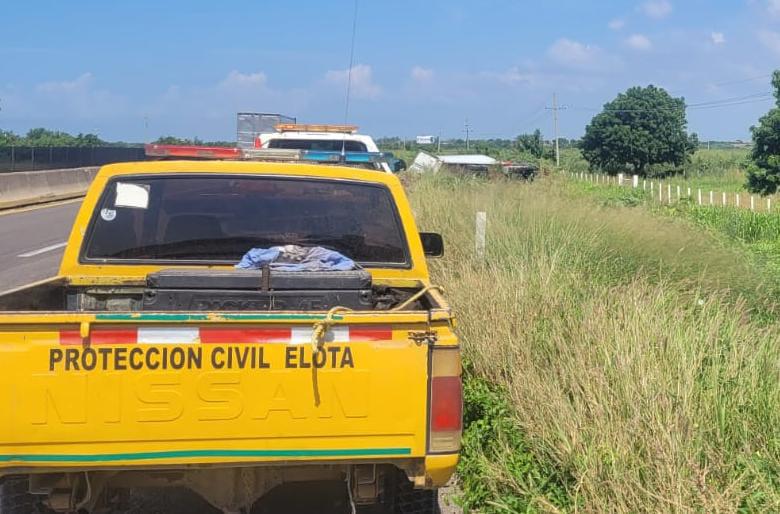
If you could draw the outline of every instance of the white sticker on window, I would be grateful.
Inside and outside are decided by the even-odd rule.
[[[118,182],[116,185],[116,194],[115,207],[125,207],[147,209],[149,202],[149,186],[141,184],[127,183]]]
[[[107,208],[103,208],[100,212],[101,218],[106,221],[113,221],[116,217],[116,210]]]

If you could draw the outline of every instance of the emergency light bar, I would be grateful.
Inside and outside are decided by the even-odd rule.
[[[306,150],[282,149],[244,149],[242,159],[247,160],[295,161],[344,164],[358,164],[387,162],[385,154],[378,152],[349,152]]]
[[[272,161],[347,164],[359,164],[387,162],[387,156],[380,152],[349,152],[285,149],[266,149],[260,148],[248,149],[175,145],[146,144],[145,151],[147,157],[170,159],[198,159]]]
[[[241,152],[238,148],[232,147],[215,147],[184,145],[145,144],[145,153],[147,157],[184,158],[215,159],[239,159],[241,156]]]
[[[354,125],[342,125],[320,124],[296,124],[276,124],[275,129],[279,132],[321,132],[344,133],[357,133],[358,127]]]

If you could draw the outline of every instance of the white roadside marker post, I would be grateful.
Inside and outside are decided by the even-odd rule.
[[[487,219],[486,212],[482,211],[476,212],[475,241],[476,256],[480,259],[484,259],[486,242],[486,227]]]

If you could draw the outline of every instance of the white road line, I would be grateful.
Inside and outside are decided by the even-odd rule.
[[[25,258],[34,256],[54,250],[61,248],[66,246],[67,242],[60,242],[62,243],[57,243],[40,249],[28,252],[18,255],[18,257]]]

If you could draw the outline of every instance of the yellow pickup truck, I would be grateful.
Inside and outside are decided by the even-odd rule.
[[[347,509],[360,512],[438,512],[436,489],[448,481],[457,463],[462,425],[461,362],[453,315],[440,289],[430,283],[425,257],[442,254],[441,236],[418,232],[401,183],[391,174],[342,166],[300,163],[192,160],[113,164],[102,168],[87,193],[73,226],[58,276],[0,295],[0,514],[55,512],[123,512],[138,490],[182,489],[218,513],[250,512],[272,489],[295,482],[337,482],[342,484]],[[266,264],[256,269],[235,269],[248,250],[285,246],[326,248],[356,262],[353,270],[307,270]]]

